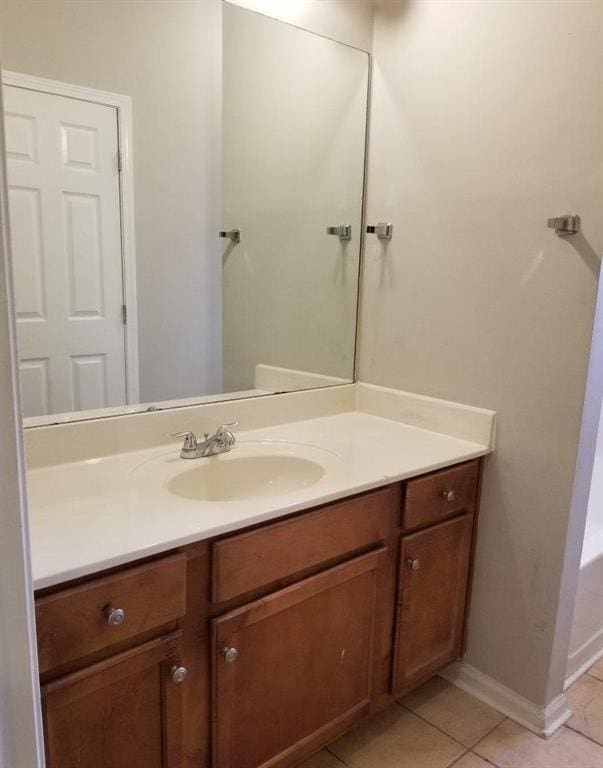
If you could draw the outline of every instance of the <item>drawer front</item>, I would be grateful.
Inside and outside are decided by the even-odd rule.
[[[392,532],[400,501],[400,489],[396,485],[320,509],[298,517],[215,542],[212,549],[212,601],[222,602],[335,558],[366,548],[382,541]]]
[[[184,615],[186,599],[186,555],[178,554],[158,561],[135,567],[36,599],[36,616],[38,635],[38,655],[41,674],[65,664],[168,623]]]
[[[463,511],[475,511],[479,471],[479,459],[425,476],[407,482],[403,516],[403,526],[406,531],[441,521]]]

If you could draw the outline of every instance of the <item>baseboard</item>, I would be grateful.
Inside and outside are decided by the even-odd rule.
[[[465,662],[457,662],[439,674],[447,680],[538,735],[548,738],[572,716],[565,697],[562,693],[545,707],[537,705]]]
[[[598,661],[603,657],[603,630],[592,636],[588,641],[569,657],[568,662],[567,677],[565,681],[564,690],[566,690],[580,677]]]

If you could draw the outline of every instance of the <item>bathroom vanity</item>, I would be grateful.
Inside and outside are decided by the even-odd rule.
[[[355,382],[361,244],[364,240],[383,265],[395,224],[377,220],[364,229],[363,195],[370,65],[366,52],[230,3],[69,2],[60,16],[14,2],[4,22],[3,79],[19,355],[28,475],[29,526],[47,765],[55,768],[290,768],[464,654],[482,459],[493,449],[493,412]]]
[[[135,766],[171,768],[289,768],[463,655],[478,516],[481,457],[451,466],[237,530],[36,591],[36,615],[48,768],[131,768]]]

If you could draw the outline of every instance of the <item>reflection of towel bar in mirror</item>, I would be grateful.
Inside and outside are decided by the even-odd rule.
[[[331,235],[338,236],[342,241],[351,239],[351,225],[347,224],[343,224],[336,226],[327,226],[326,231],[327,235]]]
[[[366,232],[369,234],[376,234],[379,239],[391,239],[392,236],[393,226],[391,222],[380,222],[375,225],[368,225],[366,228]]]
[[[208,402],[350,383],[353,379],[362,219],[369,68],[368,53],[229,3],[182,2],[167,35],[164,3],[141,0],[118,3],[87,3],[69,2],[69,30],[85,33],[88,44],[67,56],[62,36],[47,35],[44,3],[12,3],[2,39],[11,43],[1,63],[24,71],[2,71],[2,99],[9,113],[29,117],[8,120],[7,146],[25,151],[6,155],[9,185],[19,189],[27,157],[53,174],[52,191],[38,192],[42,178],[28,178],[27,192],[10,195],[12,235],[19,246],[16,306],[19,313],[19,350],[24,380],[23,412],[29,426],[98,417],[97,411],[124,414]],[[150,84],[145,63],[152,59],[169,74],[180,95],[158,112],[161,90]],[[86,191],[94,195],[94,207],[78,196],[63,200],[62,166],[86,180]],[[199,24],[207,26],[208,38],[221,40],[220,50],[197,46]],[[137,160],[135,167],[124,152],[121,174],[115,174],[115,159],[122,139]],[[275,94],[296,93],[275,121]],[[110,48],[112,94],[103,91]],[[36,57],[60,67],[61,83],[53,79],[59,70],[36,65]],[[143,168],[152,168],[158,186],[139,176]],[[69,215],[57,230],[56,215],[67,203]],[[132,130],[131,108],[144,132]],[[326,225],[342,226],[333,237],[326,234]],[[122,305],[128,305],[128,323],[121,321]],[[40,263],[41,252],[60,255]],[[124,33],[118,42],[111,35],[116,27]],[[28,35],[36,38],[36,50],[27,44]],[[58,123],[63,142],[54,141]],[[63,291],[67,269],[70,290]],[[124,16],[122,6],[137,8]],[[137,34],[142,19],[146,35]],[[70,241],[78,247],[66,254]],[[26,322],[30,314],[42,322]]]
[[[219,231],[219,238],[225,238],[230,240],[236,244],[240,243],[240,234],[241,234],[239,229],[234,229],[226,231]]]

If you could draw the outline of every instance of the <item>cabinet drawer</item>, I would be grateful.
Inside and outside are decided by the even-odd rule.
[[[405,501],[403,511],[403,527],[407,530],[417,528],[437,522],[464,511],[475,511],[479,469],[479,459],[452,468],[436,472],[407,482]]]
[[[301,516],[215,542],[212,554],[212,601],[222,602],[335,558],[366,548],[384,540],[392,530],[392,524],[399,506],[399,487],[396,485],[320,509]]]
[[[65,664],[168,623],[184,615],[186,598],[186,555],[178,554],[158,561],[135,567],[39,598],[36,602],[39,665],[41,674]],[[111,623],[109,619],[111,610],[121,610],[125,614],[121,623]],[[113,614],[114,621],[120,617]]]

